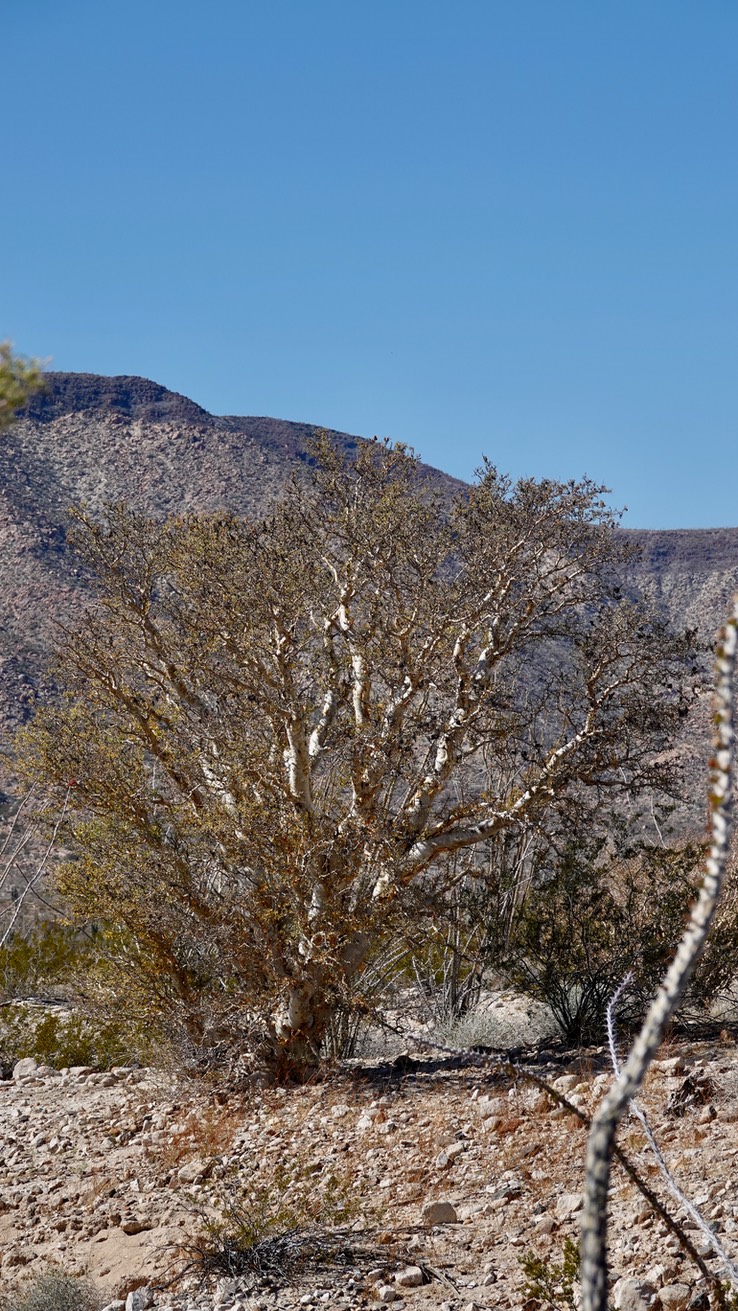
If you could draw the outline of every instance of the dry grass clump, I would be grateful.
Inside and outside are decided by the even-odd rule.
[[[242,1127],[242,1116],[232,1108],[209,1107],[203,1110],[192,1111],[173,1127],[166,1143],[150,1148],[149,1152],[164,1169],[173,1169],[194,1158],[209,1160],[229,1153],[238,1130]]]
[[[341,1229],[361,1215],[368,1220],[375,1218],[368,1201],[358,1192],[355,1173],[330,1161],[322,1162],[300,1151],[288,1159],[270,1160],[250,1154],[214,1184],[204,1205],[195,1212],[199,1223],[198,1233],[182,1248],[182,1255],[205,1276],[220,1274],[235,1276],[249,1272],[260,1275],[278,1271],[284,1276],[307,1260],[332,1261],[346,1241]]]
[[[35,1276],[32,1281],[2,1293],[0,1297],[0,1311],[99,1311],[106,1300],[89,1279],[70,1275],[61,1270],[50,1269]]]

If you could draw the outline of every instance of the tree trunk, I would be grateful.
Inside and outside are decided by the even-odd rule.
[[[302,977],[291,981],[282,1003],[273,1016],[270,1036],[273,1049],[269,1065],[276,1079],[302,1082],[314,1074],[320,1062],[321,1048],[331,1021],[340,1003],[341,994],[362,972],[372,942],[367,934],[356,931],[345,939],[337,956],[330,963],[306,962]]]
[[[267,1065],[278,1082],[304,1082],[314,1074],[319,1064],[321,1047],[333,1010],[325,989],[316,978],[307,977],[299,982],[293,983],[282,1005],[273,1017],[273,1025],[269,1045],[272,1051],[265,1051]]]

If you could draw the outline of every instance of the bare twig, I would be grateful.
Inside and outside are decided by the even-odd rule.
[[[0,949],[5,946],[11,937],[26,900],[32,893],[48,904],[37,891],[37,887],[47,867],[56,845],[57,836],[67,813],[72,788],[68,786],[61,811],[55,823],[50,837],[42,855],[29,875],[22,871],[26,886],[12,905],[12,912],[5,927],[0,935]],[[30,840],[30,829],[26,828],[7,859],[0,884],[5,881],[22,851]],[[16,822],[22,807],[19,807],[3,847],[5,851],[16,826]]]
[[[734,1288],[738,1288],[738,1269],[724,1250],[717,1235],[696,1207],[685,1194],[671,1172],[660,1149],[646,1114],[636,1099],[632,1099],[628,1108],[640,1121],[647,1141],[654,1155],[664,1182],[674,1198],[684,1208],[713,1250],[721,1265],[725,1275]],[[620,1078],[620,1068],[615,1035],[614,1010],[616,1003],[628,986],[632,977],[629,973],[625,978],[607,1005],[607,1022],[608,1042],[613,1070],[616,1078]]]
[[[440,1044],[420,1035],[402,1035],[419,1046],[423,1046],[463,1059],[466,1063],[483,1065],[493,1071],[507,1074],[511,1077],[529,1082],[538,1088],[556,1104],[578,1119],[585,1128],[591,1129],[592,1119],[540,1076],[511,1061],[499,1061],[488,1056]],[[640,1174],[623,1150],[616,1143],[613,1148],[613,1157],[699,1270],[702,1276],[713,1287],[719,1307],[725,1304],[724,1294],[720,1280],[708,1267],[680,1223],[667,1209]]]

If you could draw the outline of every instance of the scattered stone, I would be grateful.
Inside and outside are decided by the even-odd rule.
[[[435,1163],[436,1167],[441,1169],[445,1168],[463,1153],[465,1149],[465,1142],[456,1142],[443,1149],[436,1158]]]
[[[453,1205],[447,1201],[435,1201],[424,1204],[421,1216],[421,1223],[427,1227],[438,1225],[455,1224],[459,1222],[457,1213]]]
[[[131,1236],[153,1229],[155,1225],[153,1220],[132,1217],[128,1217],[121,1222],[120,1227],[124,1234]],[[131,1311],[128,1307],[126,1311]],[[134,1311],[138,1311],[137,1307]]]
[[[683,1074],[686,1068],[685,1062],[682,1056],[677,1056],[671,1058],[660,1060],[653,1060],[651,1064],[651,1069],[655,1072],[660,1072],[669,1077],[674,1077]]]
[[[563,1095],[566,1095],[573,1090],[582,1082],[581,1076],[573,1074],[568,1074],[561,1076],[554,1080],[551,1086]]]
[[[562,1220],[569,1219],[582,1209],[583,1201],[581,1194],[575,1193],[566,1193],[561,1195],[556,1199],[555,1206],[555,1214],[557,1219]]]
[[[663,1286],[659,1291],[658,1296],[663,1311],[684,1311],[689,1303],[692,1290],[687,1284],[676,1283]]]
[[[198,1182],[204,1177],[207,1169],[207,1164],[198,1158],[187,1163],[177,1171],[177,1177],[180,1183],[187,1184]]]
[[[154,1297],[152,1289],[146,1285],[130,1292],[127,1296],[125,1303],[125,1311],[147,1311],[154,1303]]]
[[[556,1227],[556,1222],[552,1216],[547,1213],[536,1218],[534,1222],[534,1229],[536,1233],[547,1235],[552,1233]]]
[[[508,1105],[504,1098],[497,1097],[481,1096],[474,1100],[473,1106],[475,1113],[482,1119],[501,1115],[508,1110]]]
[[[18,1061],[13,1068],[13,1079],[16,1080],[24,1078],[33,1077],[36,1073],[38,1069],[38,1063],[33,1057],[26,1057]]]
[[[651,1299],[652,1291],[649,1286],[645,1285],[639,1280],[632,1278],[621,1278],[615,1284],[612,1293],[614,1307],[619,1311],[648,1311]]]
[[[357,1311],[362,1306],[440,1308],[442,1298],[456,1311],[470,1304],[492,1311],[520,1305],[520,1256],[528,1251],[554,1264],[562,1259],[558,1227],[572,1233],[581,1205],[582,1153],[586,1135],[569,1119],[536,1112],[524,1088],[494,1073],[487,1082],[471,1070],[448,1070],[435,1082],[397,1080],[380,1092],[338,1081],[225,1102],[151,1071],[121,1072],[113,1079],[89,1066],[53,1077],[39,1065],[0,1085],[0,1247],[6,1284],[48,1264],[87,1273],[115,1302],[108,1311],[143,1311],[141,1288],[157,1285],[152,1311]],[[381,1199],[383,1218],[369,1248],[363,1211],[345,1233],[346,1264],[308,1265],[290,1283],[280,1271],[187,1283],[167,1289],[173,1250],[185,1252],[194,1235],[195,1211],[217,1208],[225,1182],[276,1166],[287,1153],[298,1165],[310,1190],[330,1196],[333,1176],[370,1204]],[[729,1243],[738,1242],[738,1204],[734,1200],[738,1154],[724,1127],[738,1119],[738,1084],[722,1053],[689,1061],[692,1078],[714,1080],[711,1098],[688,1108],[692,1129],[662,1118],[665,1092],[684,1083],[681,1078],[650,1080],[642,1094],[658,1137],[673,1158],[688,1197],[721,1225]],[[673,1239],[656,1235],[640,1197],[627,1184],[613,1188],[609,1236],[614,1267],[621,1276],[607,1303],[619,1311],[707,1311],[686,1281],[692,1276]],[[576,1081],[575,1095],[596,1095],[610,1076],[590,1076],[592,1060]],[[455,1161],[453,1186],[423,1182]],[[575,1078],[552,1063],[537,1066],[546,1080]],[[423,1284],[426,1258],[432,1269],[430,1287]],[[695,1043],[690,1056],[702,1057],[704,1049]],[[355,1133],[360,1119],[368,1132]]]
[[[412,1288],[421,1286],[424,1281],[422,1270],[417,1266],[410,1266],[395,1275],[395,1284],[400,1287],[407,1288]],[[681,1309],[676,1310],[681,1311]]]

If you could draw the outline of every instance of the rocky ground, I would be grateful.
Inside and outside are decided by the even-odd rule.
[[[344,1070],[313,1086],[227,1097],[150,1071],[118,1069],[106,1074],[80,1068],[59,1073],[22,1061],[12,1079],[0,1084],[0,1248],[5,1289],[50,1265],[91,1276],[100,1290],[100,1307],[202,1309],[395,1307],[454,1310],[548,1305],[533,1298],[521,1257],[560,1263],[566,1237],[576,1238],[585,1133],[582,1123],[527,1079],[492,1066],[488,1059],[429,1058],[418,1053],[381,1065]],[[691,1198],[710,1219],[728,1253],[738,1254],[738,1051],[726,1033],[719,1041],[666,1048],[648,1080],[644,1101],[668,1164]],[[615,1170],[611,1228],[612,1302],[626,1311],[703,1305],[704,1278],[632,1183]],[[525,1066],[589,1114],[611,1078],[603,1051],[576,1056],[555,1053]],[[262,1270],[203,1268],[204,1250],[229,1255],[228,1234],[208,1237],[199,1216],[223,1216],[231,1206],[240,1210],[240,1238],[272,1236],[260,1250]],[[639,1124],[632,1117],[621,1131],[620,1142],[646,1180],[681,1219],[696,1249],[716,1268],[696,1223],[666,1193]],[[308,1228],[300,1259],[291,1267],[288,1246],[274,1240],[300,1222]],[[234,1236],[234,1215],[224,1221]]]

